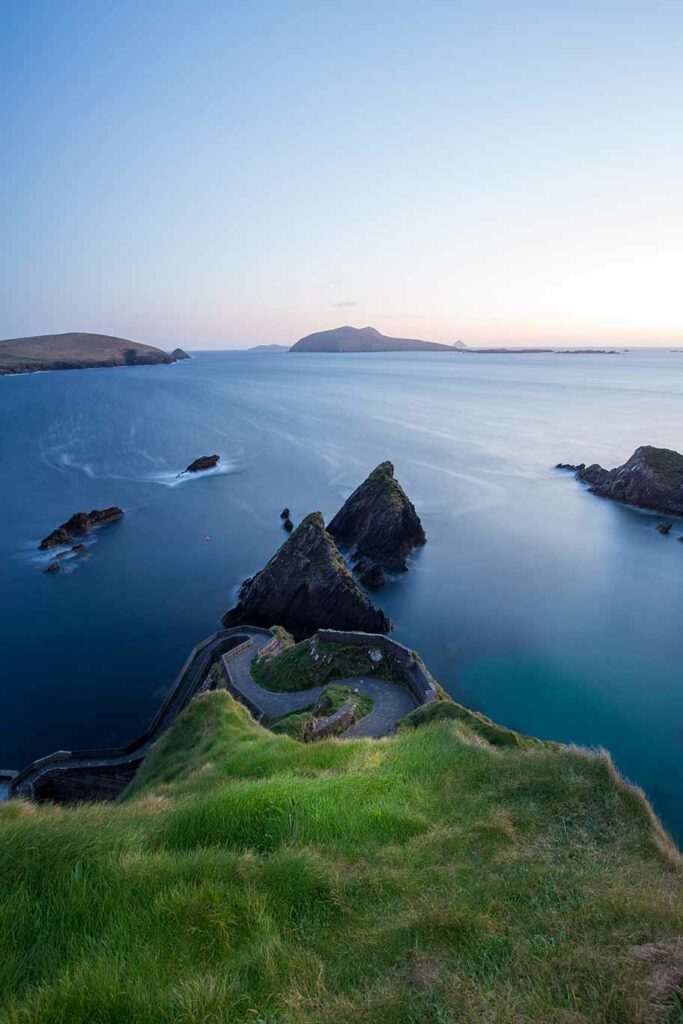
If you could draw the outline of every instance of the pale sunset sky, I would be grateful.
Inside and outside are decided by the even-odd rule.
[[[115,334],[168,347],[230,348],[270,342],[291,343],[304,334],[345,324],[372,325],[384,333],[474,345],[577,344],[667,345],[683,343],[683,4],[679,2],[422,2],[395,0],[294,2],[187,0],[0,0],[2,161],[0,276],[0,337],[79,330]]]

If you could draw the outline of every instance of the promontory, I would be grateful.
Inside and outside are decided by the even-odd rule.
[[[190,356],[178,349],[170,354],[156,347],[114,336],[78,332],[0,340],[0,375],[17,374],[41,371],[163,364],[170,364]]]
[[[239,593],[238,604],[223,616],[224,626],[229,627],[246,623],[268,627],[277,622],[298,638],[309,636],[320,627],[380,633],[388,632],[392,625],[384,613],[374,607],[368,596],[349,569],[324,524],[322,514],[314,512],[306,517],[261,571],[243,583]]]
[[[587,466],[583,464],[576,466],[563,465],[559,467],[574,470],[577,478],[589,484],[592,493],[631,505],[675,516],[683,516],[683,456],[674,450],[641,445],[623,465],[608,470],[597,464]]]

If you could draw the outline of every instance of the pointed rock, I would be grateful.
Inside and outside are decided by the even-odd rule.
[[[353,559],[364,557],[371,560],[384,569],[392,571],[403,571],[407,568],[405,557],[415,546],[424,545],[426,538],[422,525],[413,505],[394,476],[394,466],[388,461],[379,465],[351,495],[330,523],[328,529],[338,544],[351,548]]]
[[[374,608],[365,592],[349,570],[330,535],[326,530],[321,513],[315,512],[306,517],[263,569],[243,584],[239,596],[238,604],[222,617],[225,627],[247,624],[270,627],[274,623],[280,624],[298,639],[308,636],[320,628],[334,628],[380,633],[388,632],[392,625],[382,611]]]
[[[661,512],[670,515],[683,515],[683,456],[676,451],[648,446],[638,448],[626,463],[612,470],[607,470],[596,464],[587,467],[578,466],[577,477],[591,485],[591,492],[624,503]]]

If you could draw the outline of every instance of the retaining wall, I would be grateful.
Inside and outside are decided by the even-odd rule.
[[[271,637],[270,629],[234,627],[212,634],[193,649],[147,729],[144,733],[125,746],[65,751],[61,750],[33,762],[11,778],[8,788],[10,796],[20,796],[40,801],[73,802],[85,800],[107,800],[116,798],[132,779],[153,743],[163,734],[194,696],[212,687],[211,666],[241,637],[248,642],[253,634]]]
[[[324,643],[343,643],[376,648],[389,655],[400,671],[419,705],[433,702],[438,699],[437,683],[418,655],[403,645],[382,634],[321,629],[315,634],[315,638]]]

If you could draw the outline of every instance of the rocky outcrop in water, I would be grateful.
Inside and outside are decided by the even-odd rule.
[[[120,507],[110,507],[102,510],[94,509],[88,513],[77,512],[42,540],[39,546],[39,550],[48,550],[55,547],[73,545],[74,536],[86,534],[94,527],[105,525],[121,518],[125,514]]]
[[[648,446],[638,448],[627,462],[612,470],[605,469],[598,464],[560,467],[575,470],[577,478],[589,484],[592,493],[631,505],[677,516],[683,515],[683,456],[676,451]]]
[[[215,468],[220,460],[220,456],[216,454],[208,456],[203,456],[196,459],[187,466],[185,472],[190,473],[195,473],[209,470]]]
[[[183,349],[178,347],[173,350],[170,354],[171,358],[176,361],[185,360],[189,360],[191,357]]]
[[[406,555],[415,547],[425,544],[426,538],[422,525],[413,505],[396,479],[392,463],[387,461],[379,465],[352,494],[329,524],[328,530],[337,542],[351,550],[351,558],[355,561],[363,560],[363,571],[367,570],[369,561],[387,571],[406,571]]]
[[[382,611],[374,608],[365,592],[349,570],[326,528],[321,513],[315,512],[307,516],[261,571],[242,585],[237,605],[222,618],[226,627],[248,624],[270,627],[274,623],[280,624],[298,639],[308,636],[320,628],[331,628],[379,633],[388,632],[392,625]]]

